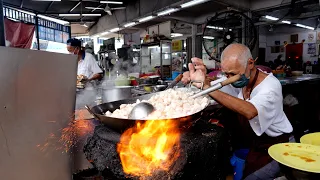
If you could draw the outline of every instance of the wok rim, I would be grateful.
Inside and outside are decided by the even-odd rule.
[[[116,102],[130,100],[135,100],[140,99],[138,100],[143,101],[138,97],[134,97],[136,98],[122,99],[124,100],[115,101],[111,102],[103,103],[99,105],[94,106],[91,108],[93,112],[94,113],[98,116],[100,121],[102,121],[99,116],[102,116],[108,118],[112,118],[116,120],[127,121],[147,121],[154,120],[158,121],[163,120],[179,120],[185,118],[187,118],[199,113],[203,112],[206,108],[210,106],[210,101],[209,99],[205,107],[198,111],[192,114],[184,116],[172,118],[170,119],[127,119],[114,117],[108,116],[105,115],[106,111],[104,112],[102,112],[102,107],[107,104],[111,104]],[[158,91],[157,93],[146,94],[149,95],[155,95],[159,93]],[[99,109],[100,111],[101,112],[97,113],[96,109]],[[146,100],[147,100],[151,98],[153,96],[151,96],[147,99],[143,99]],[[120,107],[121,106],[117,106],[116,109],[119,109]],[[126,104],[132,104],[130,102]],[[115,111],[114,109],[112,112]]]

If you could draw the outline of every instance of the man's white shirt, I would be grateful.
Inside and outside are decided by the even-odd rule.
[[[283,110],[283,104],[282,87],[278,79],[270,73],[261,83],[254,88],[250,96],[250,99],[245,100],[249,102],[258,110],[258,115],[249,121],[250,125],[257,136],[261,136],[265,132],[268,136],[275,137],[285,133],[291,133],[293,130],[292,126],[285,114]],[[243,94],[240,88],[234,88],[231,84],[220,89],[221,91],[231,95],[238,98],[243,99]],[[210,83],[213,85],[226,79],[226,76]]]
[[[89,78],[93,78],[91,77],[96,74],[101,73],[103,72],[99,66],[98,65],[96,61],[94,56],[93,55],[86,52],[85,54],[85,58],[80,60],[78,63],[78,66],[77,75],[83,75]]]

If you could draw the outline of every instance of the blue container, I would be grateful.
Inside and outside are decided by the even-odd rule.
[[[245,160],[249,152],[249,149],[239,149],[234,152],[233,156],[230,160],[231,165],[234,167],[234,175],[233,179],[236,180],[241,180],[243,175],[243,172],[245,164]]]
[[[174,79],[179,75],[182,73],[177,71],[172,71],[172,79]]]

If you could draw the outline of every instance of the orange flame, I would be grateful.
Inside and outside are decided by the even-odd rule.
[[[171,120],[151,120],[144,123],[139,122],[133,127],[125,131],[122,135],[118,144],[117,149],[121,159],[122,165],[124,172],[131,175],[143,177],[148,176],[152,176],[156,171],[163,170],[167,171],[173,163],[179,156],[179,152],[180,134],[177,121]]]

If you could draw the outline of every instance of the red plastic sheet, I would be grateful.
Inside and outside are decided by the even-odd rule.
[[[24,22],[18,22],[10,20],[6,18],[4,18],[5,30],[6,41],[6,45],[11,47],[22,48],[30,49],[31,45],[32,45],[32,41],[35,29],[35,25],[23,23]]]

